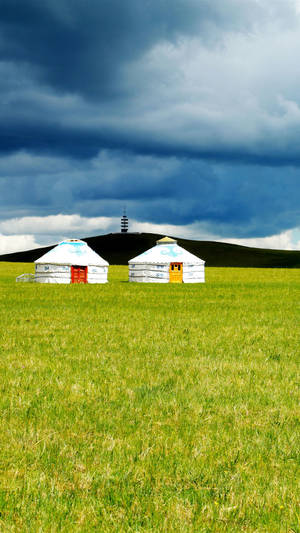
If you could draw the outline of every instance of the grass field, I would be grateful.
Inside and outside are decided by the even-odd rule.
[[[289,532],[300,532],[300,467],[299,366],[300,270],[207,268],[205,285],[127,284],[127,267],[110,267],[110,283],[103,286],[62,286],[14,283],[18,274],[32,271],[32,265],[0,263],[1,358],[0,497],[0,531],[19,532]]]

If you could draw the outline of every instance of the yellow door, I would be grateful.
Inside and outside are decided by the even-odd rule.
[[[169,279],[170,283],[182,283],[183,281],[183,267],[182,263],[170,263],[169,275]]]

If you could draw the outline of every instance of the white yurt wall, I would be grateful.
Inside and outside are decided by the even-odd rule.
[[[108,266],[89,266],[88,268],[87,279],[88,283],[105,283],[107,282],[108,270]]]
[[[199,265],[201,264],[194,264],[196,265],[188,264],[184,264],[183,273],[183,282],[186,283],[204,283],[205,281],[205,264]]]
[[[35,281],[41,283],[71,283],[71,267],[67,265],[45,264],[35,264]]]
[[[134,263],[129,262],[129,281],[145,282],[168,283],[169,281],[169,264]]]

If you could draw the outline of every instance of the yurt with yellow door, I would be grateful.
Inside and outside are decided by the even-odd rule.
[[[35,282],[44,283],[58,283],[62,284],[81,283],[107,283],[108,268],[109,264],[86,244],[84,241],[76,239],[69,239],[61,242],[51,250],[35,261]]]
[[[205,283],[205,261],[192,254],[178,245],[177,241],[168,237],[164,237],[156,242],[156,246],[129,261],[129,281],[138,282],[173,283]]]

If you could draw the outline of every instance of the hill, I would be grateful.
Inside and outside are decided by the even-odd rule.
[[[287,251],[263,249],[254,248],[231,244],[209,241],[200,241],[183,239],[177,238],[178,244],[206,261],[206,266],[237,267],[278,268],[300,268],[300,251]],[[147,233],[113,233],[94,237],[83,238],[92,248],[111,264],[122,265],[127,264],[128,260],[138,255],[153,246],[162,235]],[[6,254],[0,256],[0,261],[19,262],[32,262],[54,247],[52,246],[14,253]]]

